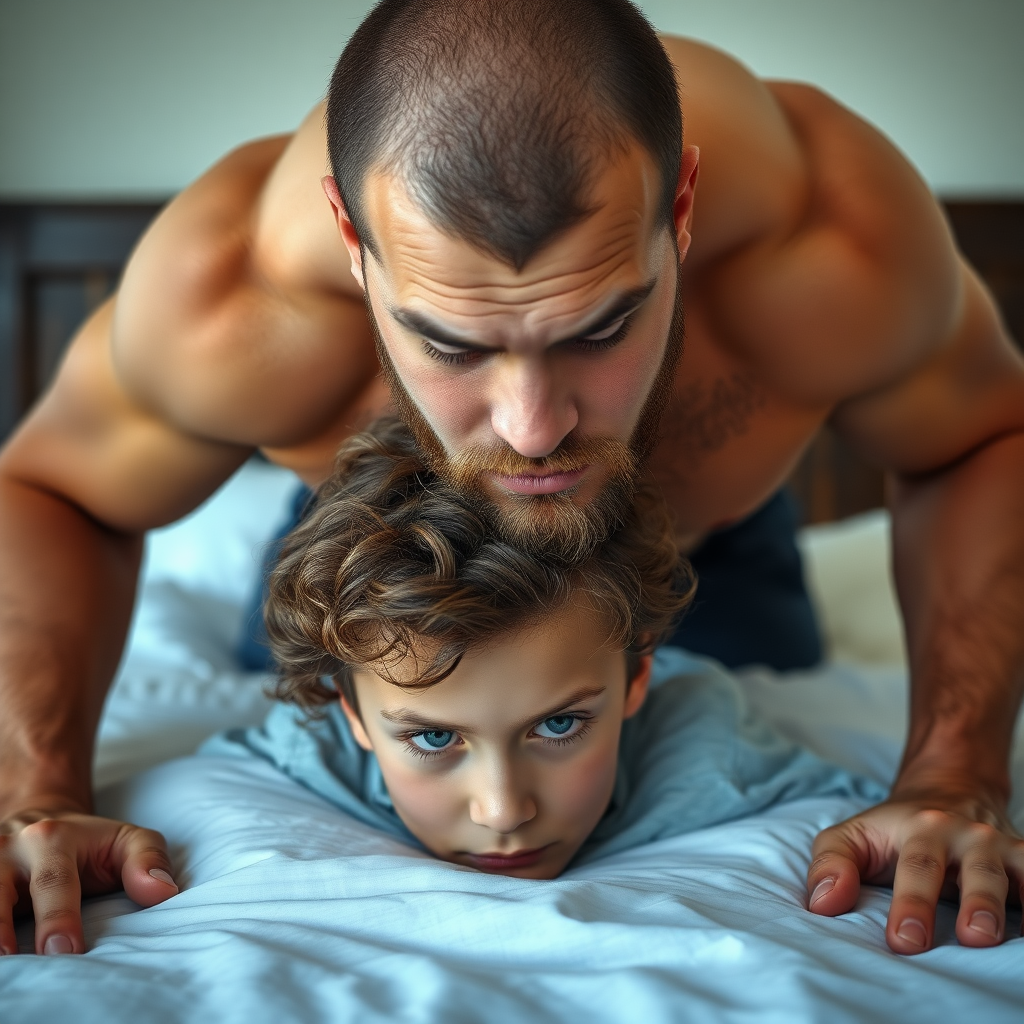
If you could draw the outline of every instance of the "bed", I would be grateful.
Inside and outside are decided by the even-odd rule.
[[[613,856],[543,882],[488,875],[430,859],[345,817],[263,763],[187,756],[213,730],[258,722],[267,710],[266,677],[239,672],[232,654],[262,549],[288,503],[294,481],[287,473],[253,460],[192,517],[151,535],[131,641],[104,713],[95,763],[100,811],[159,829],[168,837],[182,892],[162,905],[142,911],[121,893],[86,901],[86,956],[0,958],[0,1021],[26,1021],[670,1021],[933,1020],[939,1016],[1001,1022],[1024,1019],[1024,939],[1014,938],[991,950],[962,949],[953,935],[955,906],[939,907],[936,949],[908,960],[888,952],[882,932],[890,893],[866,887],[854,912],[837,919],[817,918],[804,910],[804,876],[815,831],[859,809],[851,799],[820,798],[787,804],[760,815]],[[809,579],[825,628],[829,659],[821,669],[782,676],[758,669],[741,673],[749,697],[781,730],[832,760],[885,782],[892,776],[903,740],[906,681],[902,640],[889,579],[886,514],[877,512],[803,533]],[[1019,732],[1014,757],[1014,821],[1024,828],[1024,747]],[[33,948],[30,922],[18,932],[24,952]],[[1012,911],[1006,932],[1018,935],[1021,912]]]

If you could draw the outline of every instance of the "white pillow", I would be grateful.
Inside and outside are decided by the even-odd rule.
[[[891,572],[890,520],[886,510],[877,510],[838,522],[808,527],[801,531],[798,539],[804,558],[807,583],[820,618],[828,659],[870,665],[905,665],[906,655],[903,628]]]
[[[253,459],[197,510],[174,525],[149,533],[135,614],[125,657],[104,708],[93,771],[98,787],[168,759],[192,752],[207,735],[226,727],[259,723],[271,704],[265,692],[273,677],[240,672],[235,652],[244,626],[243,618],[256,587],[266,546],[285,522],[298,481],[292,473]]]

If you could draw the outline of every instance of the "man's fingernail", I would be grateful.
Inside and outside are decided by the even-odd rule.
[[[904,919],[896,933],[897,936],[907,942],[920,948],[924,948],[927,940],[926,931],[923,924],[919,921],[915,919]]]
[[[154,868],[149,871],[149,875],[161,882],[174,888],[177,893],[178,887],[171,875],[163,869],[158,868]]]
[[[809,905],[812,906],[821,898],[828,894],[834,889],[836,881],[835,878],[827,878],[820,881],[813,891],[810,898]]]
[[[996,918],[991,912],[983,911],[977,911],[972,916],[969,923],[969,927],[990,938],[994,939],[998,937],[998,923]]]
[[[73,946],[70,940],[66,935],[55,934],[48,937],[44,945],[44,955],[50,955],[71,954],[73,951]]]

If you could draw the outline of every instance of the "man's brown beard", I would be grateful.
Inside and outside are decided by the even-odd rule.
[[[633,504],[640,471],[658,441],[661,416],[672,393],[677,365],[683,349],[684,317],[680,266],[677,274],[674,307],[662,363],[628,443],[609,437],[587,437],[571,431],[550,455],[540,458],[526,458],[500,438],[491,446],[472,446],[450,455],[406,390],[385,347],[368,296],[366,305],[384,378],[399,416],[409,425],[433,472],[467,496],[498,537],[533,555],[571,564],[580,564],[624,521]],[[580,470],[588,466],[604,466],[608,478],[596,497],[582,506],[574,500],[576,488],[552,494],[532,495],[506,494],[499,503],[487,491],[483,482],[488,475],[516,476]]]

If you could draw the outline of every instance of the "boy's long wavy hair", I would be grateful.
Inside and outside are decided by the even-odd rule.
[[[531,556],[496,538],[466,499],[431,473],[409,430],[400,420],[388,417],[347,441],[340,449],[332,476],[319,488],[311,514],[285,539],[279,560],[270,577],[265,617],[273,655],[280,672],[274,696],[313,711],[338,699],[339,691],[356,708],[352,669],[367,666],[388,679],[388,667],[403,663],[401,686],[424,688],[446,679],[466,653],[528,625],[574,598],[585,599],[606,624],[609,646],[626,651],[631,677],[639,655],[650,652],[691,599],[697,583],[688,563],[679,555],[666,507],[658,496],[642,486],[630,517],[581,564],[568,565]],[[417,669],[410,679],[408,656]]]

